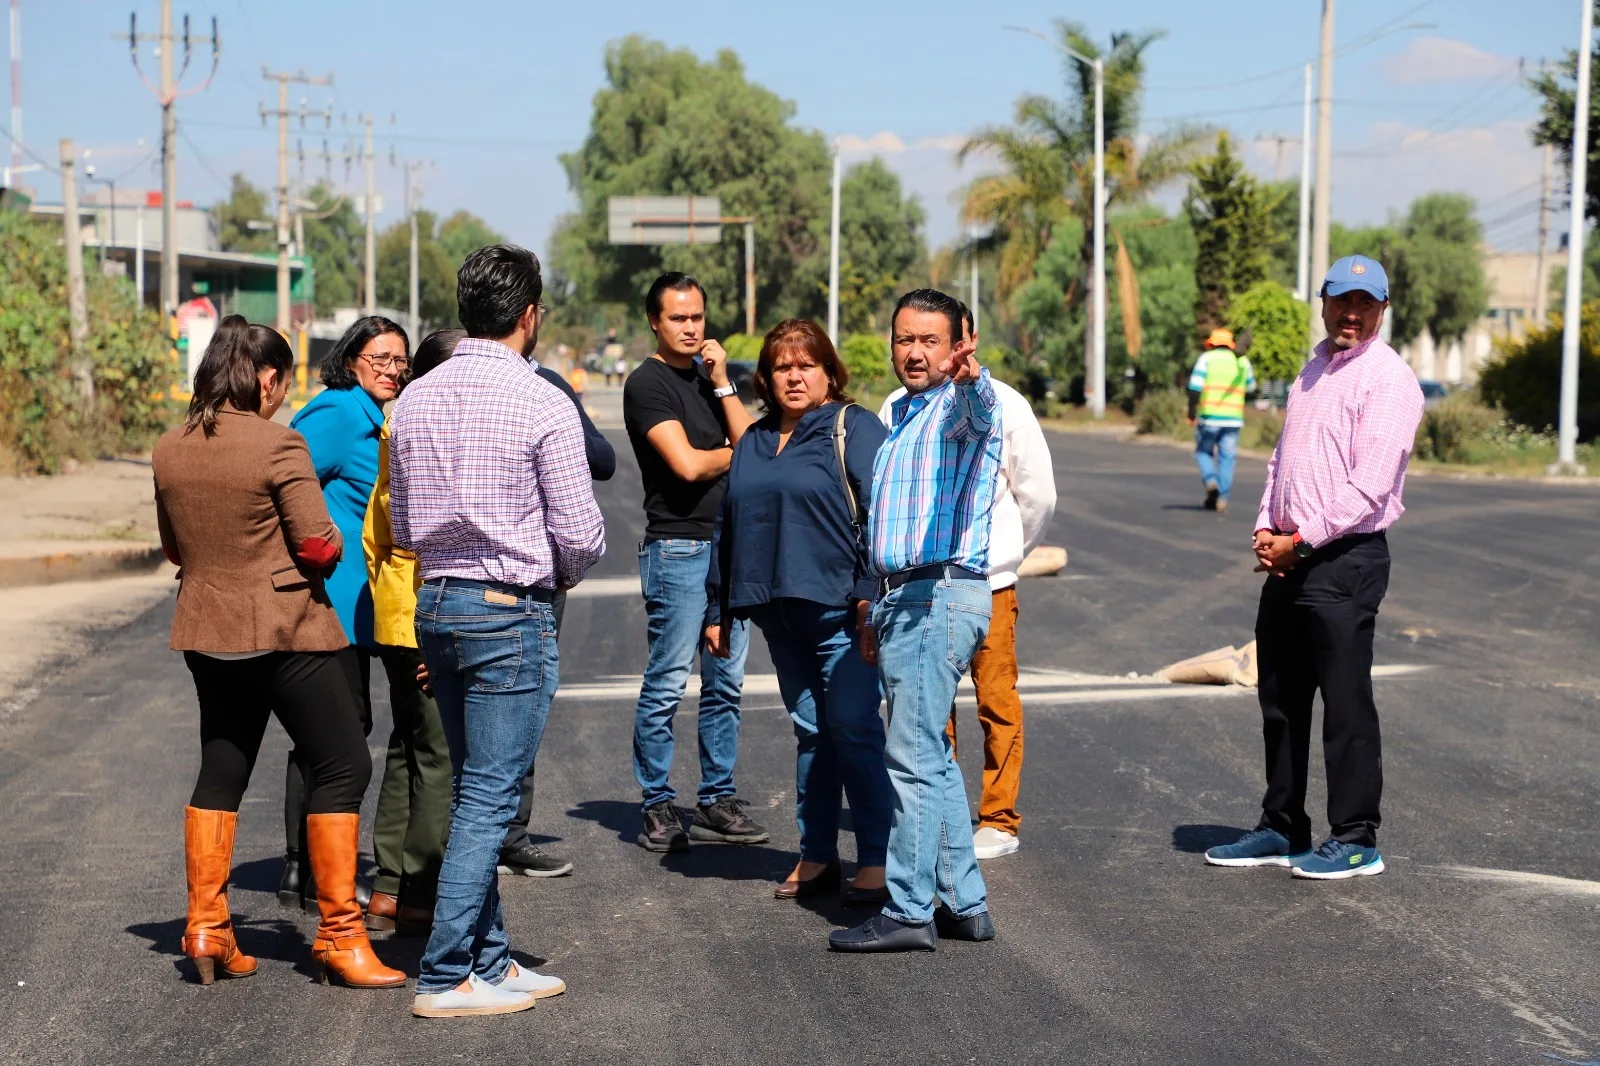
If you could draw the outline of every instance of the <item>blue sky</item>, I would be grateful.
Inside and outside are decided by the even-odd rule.
[[[275,181],[275,133],[262,128],[257,105],[275,101],[261,66],[336,75],[335,87],[299,89],[314,110],[332,103],[336,126],[303,134],[307,151],[344,147],[339,115],[371,112],[397,122],[379,130],[379,186],[386,194],[385,224],[398,217],[400,178],[387,153],[429,158],[423,203],[439,210],[468,207],[523,244],[542,251],[554,220],[573,204],[557,156],[578,146],[585,133],[606,42],[636,31],[707,56],[729,46],[742,56],[750,77],[796,103],[798,123],[842,140],[847,161],[881,154],[924,201],[933,242],[949,241],[957,229],[951,195],[975,170],[957,171],[951,151],[973,128],[1007,120],[1020,94],[1060,89],[1062,61],[1052,48],[1005,26],[1047,27],[1055,17],[1076,17],[1101,39],[1123,29],[1162,28],[1168,35],[1149,49],[1145,129],[1154,132],[1174,121],[1211,122],[1246,140],[1250,165],[1269,177],[1277,165],[1277,146],[1257,136],[1300,134],[1301,64],[1316,52],[1319,0],[1138,0],[1082,5],[1013,0],[990,5],[819,0],[803,5],[685,0],[677,4],[376,0],[174,0],[201,33],[217,18],[223,40],[221,68],[208,90],[180,101],[179,196],[209,203],[237,169],[265,188]],[[1576,41],[1581,0],[1339,0],[1336,37],[1344,45],[1396,20],[1434,25],[1396,33],[1342,57],[1335,65],[1334,218],[1351,223],[1380,221],[1421,193],[1444,188],[1474,194],[1496,248],[1532,247],[1540,158],[1526,138],[1535,103],[1520,83],[1518,64],[1556,58]],[[155,30],[156,0],[22,0],[24,141],[52,160],[62,135],[89,149],[101,175],[123,174],[122,187],[160,186],[153,165],[140,162],[159,140],[159,109],[132,69],[125,39],[129,10],[138,10],[141,31]],[[1283,147],[1282,173],[1298,174],[1298,144]],[[30,174],[43,199],[57,198],[56,181]],[[187,82],[197,84],[210,57],[201,52]]]

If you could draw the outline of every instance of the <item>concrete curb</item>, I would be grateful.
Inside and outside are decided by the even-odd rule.
[[[0,589],[112,578],[154,571],[166,560],[159,545],[131,543],[111,546],[76,546],[60,545],[59,550],[12,553],[0,549]]]

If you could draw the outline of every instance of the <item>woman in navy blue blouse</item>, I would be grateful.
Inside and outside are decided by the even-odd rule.
[[[765,338],[752,385],[768,413],[748,430],[735,449],[715,537],[706,637],[713,653],[724,653],[724,620],[749,617],[764,634],[797,739],[797,818],[801,841],[800,861],[774,895],[785,900],[835,891],[842,882],[837,840],[842,795],[848,795],[856,836],[858,869],[843,898],[849,904],[875,904],[887,899],[884,870],[892,801],[884,754],[885,732],[879,709],[881,690],[876,670],[863,655],[875,652],[865,620],[877,586],[868,569],[864,530],[875,457],[887,434],[881,422],[846,396],[848,374],[826,334],[814,322],[792,319],[779,324]],[[843,428],[843,470],[834,434]]]

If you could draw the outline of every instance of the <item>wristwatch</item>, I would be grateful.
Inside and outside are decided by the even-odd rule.
[[[1297,557],[1302,560],[1308,559],[1314,554],[1315,550],[1311,544],[1303,539],[1298,531],[1293,534],[1293,543],[1294,551]]]
[[[737,386],[731,383],[722,387],[714,388],[713,395],[718,398],[726,398],[735,395],[737,391]]]

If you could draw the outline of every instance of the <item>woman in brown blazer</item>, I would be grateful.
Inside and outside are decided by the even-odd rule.
[[[182,652],[195,681],[200,709],[201,769],[184,818],[189,907],[183,944],[202,982],[254,974],[257,962],[236,947],[226,896],[238,810],[270,715],[275,714],[297,748],[308,756],[313,778],[308,809],[308,848],[316,881],[321,919],[312,951],[322,976],[365,988],[403,985],[405,974],[384,966],[371,950],[355,895],[359,805],[372,769],[354,697],[337,657],[349,654],[346,636],[323,588],[322,575],[342,554],[341,537],[327,510],[303,437],[270,419],[285,399],[293,359],[288,345],[275,331],[231,315],[222,321],[198,369],[186,423],[161,437],[152,456],[162,548],[182,571],[170,646]]]

